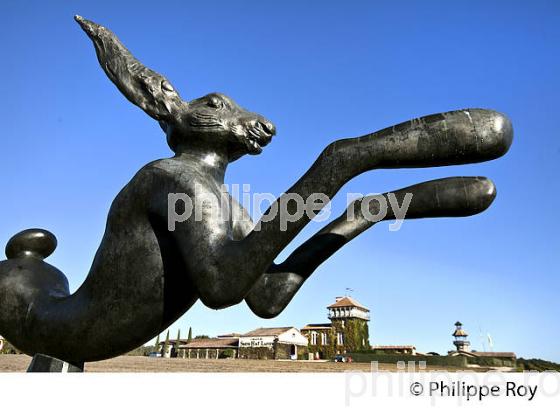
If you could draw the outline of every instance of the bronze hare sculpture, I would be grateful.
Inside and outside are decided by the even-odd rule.
[[[278,315],[317,267],[350,240],[374,224],[358,211],[365,198],[352,202],[347,210],[355,211],[356,218],[347,218],[346,212],[318,232],[280,264],[273,263],[274,259],[295,237],[313,216],[308,214],[281,227],[281,214],[261,220],[257,230],[242,206],[229,198],[226,209],[232,218],[220,218],[211,205],[205,206],[201,218],[189,218],[169,229],[170,195],[181,193],[196,200],[197,194],[216,199],[223,196],[224,174],[229,163],[247,154],[259,154],[275,134],[275,126],[262,116],[246,111],[225,95],[214,93],[188,102],[183,100],[166,78],[142,65],[108,29],[77,16],[77,21],[93,42],[101,66],[109,78],[127,98],[159,122],[175,155],[146,164],[120,192],[112,203],[104,236],[85,282],[71,295],[64,274],[44,261],[56,248],[56,239],[51,233],[38,229],[26,230],[14,236],[6,246],[7,260],[0,262],[0,333],[19,349],[31,355],[39,353],[77,364],[109,358],[129,351],[154,337],[181,316],[199,299],[209,308],[220,309],[245,301],[257,316],[268,318]],[[505,155],[512,141],[512,125],[505,116],[494,111],[479,109],[465,109],[418,118],[362,137],[334,141],[324,149],[310,169],[272,205],[271,209],[283,201],[292,215],[294,203],[285,199],[297,195],[305,200],[318,192],[332,198],[347,181],[364,172],[381,168],[430,167],[487,161]],[[408,192],[413,195],[406,217],[411,218],[468,216],[484,211],[492,202],[496,193],[492,181],[482,177],[455,177],[421,183],[392,193],[400,203]],[[383,220],[395,219],[395,213],[389,209]]]

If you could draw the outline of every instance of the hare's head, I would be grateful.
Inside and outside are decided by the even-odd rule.
[[[167,125],[162,123],[162,127],[166,130],[169,145],[175,151],[182,146],[188,146],[193,144],[207,146],[226,151],[231,162],[245,154],[255,155],[261,153],[264,146],[268,144],[275,133],[275,126],[261,115],[250,112],[241,107],[230,98],[222,94],[212,93],[187,103],[179,119]]]
[[[268,144],[275,133],[275,126],[265,118],[242,108],[224,94],[212,93],[189,102],[184,101],[166,78],[141,64],[124,46],[111,31],[95,23],[76,16],[76,20],[93,41],[100,64],[110,79],[129,100],[159,122],[162,128],[166,133],[169,146],[175,151],[192,146],[199,146],[227,153],[229,161],[233,161],[245,154],[259,154],[264,146]]]

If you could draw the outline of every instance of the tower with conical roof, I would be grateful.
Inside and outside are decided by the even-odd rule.
[[[370,319],[369,309],[364,306],[349,296],[337,297],[334,303],[328,306],[328,317],[331,321],[336,337],[336,353],[345,353],[348,351],[356,351],[370,348],[369,341],[369,330],[368,323]]]
[[[366,321],[366,322],[370,320],[369,309],[364,306],[349,296],[345,296],[343,297],[336,297],[335,302],[327,307],[328,311],[329,311],[328,315],[329,319],[334,320],[345,320],[354,318]]]
[[[335,303],[327,306],[330,323],[309,324],[301,329],[301,333],[308,337],[309,342],[308,351],[313,354],[315,359],[329,359],[338,354],[370,349],[369,338],[369,330],[370,312],[368,308],[349,296],[343,297],[336,297]]]
[[[462,328],[462,324],[459,320],[455,324],[456,330],[451,334],[454,338],[453,344],[455,345],[458,352],[470,352],[470,343],[467,339],[468,333]]]

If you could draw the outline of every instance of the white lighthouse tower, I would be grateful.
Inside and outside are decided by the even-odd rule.
[[[455,324],[456,328],[452,335],[454,338],[453,344],[455,345],[458,352],[470,352],[470,343],[467,339],[468,334],[462,327],[462,323],[458,321]]]

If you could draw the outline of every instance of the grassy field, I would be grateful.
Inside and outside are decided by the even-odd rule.
[[[330,372],[359,371],[370,372],[371,368],[369,363],[343,363],[299,361],[246,360],[234,360],[222,359],[218,360],[192,359],[172,359],[152,358],[137,356],[123,356],[112,359],[98,362],[86,363],[85,372]],[[32,358],[25,355],[0,355],[0,372],[25,372]],[[379,364],[379,371],[398,371],[396,365],[390,364]],[[459,370],[455,368],[428,366],[427,371],[454,371]]]

